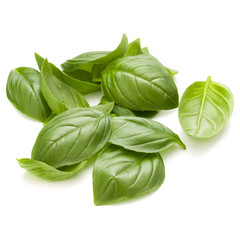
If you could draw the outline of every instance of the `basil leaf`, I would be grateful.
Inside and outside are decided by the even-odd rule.
[[[125,56],[133,56],[141,54],[143,54],[143,52],[141,48],[140,40],[139,38],[134,41],[130,43],[129,43],[127,51],[124,55]]]
[[[166,67],[165,67],[167,71],[168,71],[171,76],[173,76],[177,74],[178,72],[179,71]]]
[[[165,177],[165,173],[164,164],[161,157],[158,153],[140,153],[127,150],[118,146],[110,145],[101,152],[95,163],[93,171],[93,181],[94,203],[98,205],[108,204],[131,198],[144,195],[153,191],[159,188],[163,182]]]
[[[112,113],[117,115],[120,116],[135,116],[133,112],[130,110],[126,108],[118,106],[115,104],[112,110]],[[102,104],[104,105],[110,102],[111,101],[107,100],[107,98],[103,96],[101,99],[99,104],[101,105]]]
[[[78,69],[82,69],[86,70],[91,71],[94,64],[107,64],[113,60],[124,55],[127,50],[128,45],[128,41],[127,37],[124,33],[121,41],[117,48],[111,52],[107,51],[89,52],[84,53],[77,56],[72,59],[68,60],[64,63],[61,65],[63,70],[67,72],[71,72],[76,70]]]
[[[34,55],[39,69],[41,71],[42,66],[44,61],[44,58],[39,55],[40,54],[35,53]]]
[[[31,158],[36,159],[56,168],[81,162],[92,156],[104,146],[108,140],[111,132],[111,118],[100,111],[90,108],[78,108],[74,109],[71,109],[58,115],[47,124],[43,128],[40,132],[33,148]]]
[[[91,108],[99,111],[101,111],[104,115],[108,115],[112,112],[114,105],[114,103],[113,102],[109,102],[103,105],[98,105]]]
[[[82,94],[86,94],[94,92],[99,90],[100,89],[100,85],[92,82],[92,75],[90,72],[83,70],[77,70],[73,72],[61,72],[56,66],[51,63],[49,63],[51,70],[55,76],[75,89]],[[39,54],[35,53],[35,58],[39,67],[40,71],[41,70],[44,59]]]
[[[95,64],[94,66],[93,64],[92,72],[93,78],[93,82],[101,82],[101,78],[103,70],[106,68],[107,64]]]
[[[123,147],[130,150],[141,152],[145,152],[149,153],[162,151],[166,149],[175,144],[177,144],[185,149],[185,146],[178,136],[178,135],[173,132],[168,128],[162,124],[153,120],[137,117],[116,117],[112,119],[112,133],[109,142]]]
[[[63,167],[60,169],[55,168],[43,162],[27,158],[22,158],[24,159],[17,159],[18,162],[20,166],[32,174],[43,179],[55,181],[62,180],[69,178],[73,176],[86,165],[87,161],[86,160],[81,162],[80,163],[65,167]]]
[[[38,71],[32,68],[24,67],[20,67],[11,71],[8,77],[6,89],[7,96],[10,102],[20,111],[30,117],[40,121],[45,122],[50,115],[51,111],[44,98],[40,90],[40,75]]]
[[[208,138],[213,136],[220,132],[224,127],[230,118],[233,110],[234,102],[233,95],[230,89],[222,84],[212,81],[210,76],[208,77],[206,82],[196,82],[191,85],[187,88],[182,96],[178,110],[180,123],[185,133],[191,136],[198,138]]]
[[[142,48],[142,50],[143,54],[150,55],[149,49],[146,47]]]
[[[76,90],[70,86],[65,82],[64,74],[53,65],[48,63],[47,58],[43,63],[41,73],[41,90],[44,97],[50,107],[53,111],[54,112],[58,114],[71,108],[85,107],[89,107],[89,105],[86,99]]]
[[[171,76],[160,62],[150,55],[141,54],[136,56],[130,56],[119,58],[110,63],[105,70],[102,76],[102,89],[104,94],[109,100],[117,103],[117,105],[122,106],[131,110],[144,111],[154,111],[162,109],[166,110],[176,108],[178,105],[178,93],[177,88]]]
[[[66,72],[64,71],[65,74],[72,78],[74,78],[81,81],[86,82],[92,83],[93,82],[93,78],[92,73],[81,69],[78,69],[78,70],[71,72]],[[99,89],[98,87],[97,91]]]

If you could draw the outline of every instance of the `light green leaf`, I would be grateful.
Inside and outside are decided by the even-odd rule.
[[[143,111],[156,111],[162,109],[166,110],[176,108],[178,105],[178,93],[177,88],[171,76],[162,64],[155,58],[149,55],[142,54],[135,56],[130,56],[119,58],[110,63],[105,70],[102,76],[102,90],[104,94],[109,100],[114,102],[118,105],[132,110]]]
[[[230,118],[233,110],[234,102],[233,95],[230,89],[222,84],[212,81],[210,76],[208,77],[206,82],[196,82],[191,85],[187,88],[182,96],[180,103],[178,112],[179,116],[179,120],[182,127],[185,133],[191,136],[198,138],[208,138],[213,136],[219,133],[224,127]]]
[[[93,181],[94,203],[98,205],[108,204],[144,195],[153,191],[159,188],[163,182],[165,177],[165,173],[164,164],[161,157],[158,153],[142,153],[130,151],[115,145],[110,145],[101,152],[95,163],[93,171]]]
[[[8,77],[6,89],[7,96],[10,102],[20,111],[30,117],[40,121],[44,123],[50,115],[51,111],[42,94],[40,90],[40,75],[38,71],[32,68],[25,67],[21,67],[11,71]]]
[[[47,180],[56,181],[63,180],[69,178],[73,176],[78,172],[86,165],[87,161],[83,161],[77,164],[60,168],[60,169],[55,168],[43,162],[27,158],[22,158],[24,159],[17,159],[18,162],[20,166],[32,174],[36,176]]]
[[[68,165],[72,165],[83,161],[89,158],[101,149],[109,139],[111,131],[111,120],[110,116],[106,116],[104,113],[92,108],[75,108],[62,113],[53,118],[50,122],[43,127],[39,134],[32,150],[31,158],[36,159],[56,168]]]
[[[47,58],[43,63],[41,73],[41,90],[44,97],[48,104],[52,110],[54,112],[58,114],[68,109],[82,107],[89,107],[89,105],[87,101],[81,94],[81,93],[76,90],[66,83],[64,74],[53,65],[48,63]]]
[[[125,52],[124,56],[133,56],[141,54],[143,54],[143,52],[141,48],[140,40],[139,38],[134,41],[128,44],[128,48],[126,54]]]
[[[180,139],[178,135],[173,132],[168,128],[162,124],[153,120],[137,117],[116,117],[112,119],[112,133],[109,142],[123,147],[130,150],[141,152],[145,152],[150,153],[155,152],[159,152],[164,150],[175,144],[177,144],[185,149],[186,147]]]

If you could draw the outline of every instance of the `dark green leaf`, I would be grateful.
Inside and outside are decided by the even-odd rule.
[[[25,67],[21,67],[11,71],[8,77],[6,90],[7,96],[10,102],[20,111],[28,116],[38,120],[44,123],[50,115],[51,111],[45,100],[42,95],[40,88],[40,75],[38,71],[32,68]]]
[[[38,136],[32,151],[31,159],[36,159],[56,168],[81,162],[89,158],[102,148],[108,140],[111,132],[111,118],[100,111],[90,108],[74,108],[76,109],[71,109],[58,115],[42,128]]]
[[[181,99],[179,107],[179,120],[182,127],[185,133],[191,136],[198,138],[208,138],[213,136],[220,132],[224,127],[230,118],[233,110],[234,102],[232,93],[229,88],[219,83],[212,81],[210,76],[208,77],[206,82],[196,82],[189,86],[185,91]]]
[[[144,195],[153,191],[159,188],[163,182],[165,177],[165,173],[164,164],[161,157],[158,153],[140,153],[127,150],[118,146],[110,145],[101,152],[95,163],[93,171],[93,180],[94,202],[97,205],[109,204],[123,200]]]
[[[44,97],[50,107],[53,111],[54,112],[58,114],[71,108],[85,107],[89,107],[87,100],[83,97],[81,93],[76,90],[66,83],[65,79],[65,75],[53,65],[49,64],[47,60],[44,60],[42,67],[41,74],[41,90]]]
[[[112,119],[112,133],[109,142],[114,143],[112,144],[118,145],[130,150],[141,152],[145,152],[149,153],[162,151],[166,149],[175,144],[179,145],[185,149],[185,146],[178,136],[178,135],[173,132],[168,128],[162,124],[153,120],[137,117],[116,117]]]
[[[156,111],[162,109],[166,110],[176,108],[178,105],[178,93],[177,88],[171,76],[162,64],[155,58],[149,55],[142,54],[135,56],[130,56],[119,58],[110,63],[105,70],[102,77],[102,89],[105,96],[111,101],[116,102],[116,104],[132,110],[143,111]]]
[[[71,177],[77,173],[79,171],[86,165],[87,161],[83,161],[77,164],[71,165],[72,166],[63,167],[60,169],[55,168],[43,162],[27,158],[22,158],[24,159],[17,159],[18,162],[20,166],[32,174],[41,178],[54,181],[63,180]]]

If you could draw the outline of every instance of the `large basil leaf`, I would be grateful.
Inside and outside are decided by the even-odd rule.
[[[208,138],[213,136],[220,132],[223,128],[230,118],[233,110],[234,102],[233,96],[229,88],[219,83],[212,81],[210,76],[208,77],[206,82],[196,82],[191,85],[187,88],[182,96],[179,107],[179,120],[182,127],[185,133],[191,136],[199,138]]]
[[[108,204],[146,194],[158,189],[164,180],[165,174],[164,164],[161,157],[158,153],[144,153],[134,152],[114,145],[110,145],[101,152],[95,163],[93,171],[93,180],[94,202],[97,205]]]
[[[45,99],[50,107],[53,111],[54,112],[58,114],[71,108],[85,107],[89,107],[89,105],[87,101],[82,95],[82,94],[75,89],[68,85],[65,81],[64,74],[53,65],[48,63],[47,59],[44,61],[42,65],[41,74],[41,90]]]
[[[88,160],[85,160],[77,164],[76,164],[69,166],[65,166],[61,168],[58,169],[47,164],[43,162],[27,158],[22,158],[24,159],[17,159],[18,162],[20,166],[32,174],[41,178],[48,180],[54,181],[63,180],[71,177],[74,175],[86,165],[87,161]]]
[[[51,111],[44,98],[40,90],[40,75],[38,71],[32,68],[25,67],[21,67],[11,71],[8,77],[6,90],[7,96],[9,100],[18,110],[27,115],[42,122],[44,122],[51,115]]]
[[[64,63],[61,65],[63,70],[67,72],[71,72],[80,69],[91,71],[94,64],[107,64],[113,60],[124,55],[127,50],[128,44],[128,40],[126,35],[124,34],[120,43],[116,49],[111,52],[107,51],[89,52],[84,53],[77,56],[72,59],[68,60]]]
[[[178,93],[177,88],[171,76],[162,64],[156,59],[150,55],[141,54],[136,56],[130,56],[119,58],[109,64],[103,73],[102,78],[102,89],[104,94],[109,100],[118,103],[116,104],[133,110],[142,111],[154,111],[162,109],[170,109],[178,107]]]
[[[112,120],[112,133],[109,142],[110,142],[116,145],[119,145],[127,149],[140,152],[145,152],[149,153],[162,151],[166,149],[175,144],[177,144],[185,149],[185,145],[183,143],[180,139],[178,135],[173,132],[168,128],[162,124],[153,120],[139,117],[114,117]]]
[[[111,132],[111,118],[102,111],[102,112],[92,108],[74,108],[76,109],[71,109],[58,115],[47,124],[43,128],[40,132],[33,148],[31,158],[44,162],[49,165],[58,168],[63,166],[75,164],[83,161],[92,156],[104,146],[108,140]],[[108,112],[110,106],[106,106]]]

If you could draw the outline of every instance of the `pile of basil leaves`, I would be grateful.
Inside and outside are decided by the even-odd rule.
[[[96,158],[93,169],[93,181],[94,203],[98,205],[108,204],[143,195],[158,189],[164,180],[165,174],[164,164],[160,153],[176,143],[185,150],[185,146],[178,135],[162,124],[151,119],[159,110],[167,110],[179,107],[179,120],[184,131],[189,135],[199,138],[207,138],[216,135],[224,126],[229,119],[233,109],[233,97],[231,92],[226,86],[212,81],[210,77],[204,82],[195,82],[185,91],[179,105],[179,95],[173,77],[178,72],[164,66],[154,57],[150,54],[147,48],[141,48],[139,39],[129,43],[125,33],[120,43],[116,49],[110,52],[106,51],[88,52],[79,55],[63,63],[61,70],[36,53],[35,57],[40,71],[27,67],[19,67],[10,72],[7,83],[7,96],[11,103],[21,112],[44,123],[43,127],[38,136],[32,150],[31,158],[16,159],[20,166],[35,175],[48,180],[63,180],[71,177],[80,171],[90,159]],[[104,95],[97,106],[91,107],[83,95],[95,92],[101,90]]]

